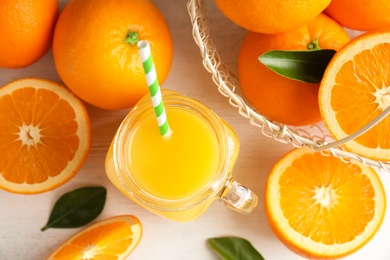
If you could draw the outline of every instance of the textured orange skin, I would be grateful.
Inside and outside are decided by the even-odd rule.
[[[150,0],[138,0],[134,1],[122,0],[75,0],[67,3],[59,18],[55,30],[53,42],[53,50],[55,65],[61,79],[75,94],[85,101],[95,106],[105,109],[123,109],[131,107],[143,96],[149,92],[137,46],[132,46],[124,41],[129,31],[137,32],[140,40],[147,40],[150,45],[160,85],[164,82],[169,72],[173,57],[173,44],[168,26],[162,14]]]
[[[18,68],[25,67],[32,64],[38,60],[48,51],[51,46],[54,27],[58,16],[59,10],[57,0],[0,0],[0,34],[3,38],[0,42],[0,67],[5,68]]]
[[[318,15],[328,6],[331,1],[329,0],[309,0],[305,1],[289,0],[241,0],[237,1],[227,0],[214,0],[222,12],[231,20],[240,26],[248,30],[260,33],[268,33],[273,34],[291,31],[295,30],[304,25]]]
[[[332,0],[329,6],[325,10],[326,13],[342,25],[351,29],[364,31],[373,30],[389,27],[390,25],[390,18],[389,14],[390,10],[390,1],[386,0],[371,0],[367,1],[363,0]]]

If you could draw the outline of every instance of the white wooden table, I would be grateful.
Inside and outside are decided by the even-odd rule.
[[[229,235],[239,236],[248,239],[267,260],[285,260],[304,259],[292,253],[278,241],[269,228],[263,208],[264,189],[267,177],[272,167],[280,157],[292,147],[262,136],[260,129],[249,124],[248,120],[240,115],[218,91],[210,76],[203,67],[198,49],[193,40],[191,24],[187,12],[186,1],[173,1],[153,0],[163,13],[171,29],[175,48],[173,65],[169,76],[163,87],[179,91],[184,94],[202,101],[228,122],[236,131],[240,139],[241,149],[234,171],[234,177],[257,193],[260,202],[254,212],[248,215],[242,215],[228,209],[218,202],[214,203],[202,217],[190,223],[174,223],[151,214],[130,201],[114,188],[105,175],[104,166],[105,155],[114,133],[128,110],[106,111],[87,105],[92,125],[92,148],[86,163],[75,177],[64,185],[52,191],[37,195],[17,195],[0,190],[0,260],[40,260],[80,229],[50,229],[42,233],[40,229],[46,222],[54,202],[64,193],[79,187],[90,185],[100,185],[107,188],[107,199],[105,207],[98,220],[122,214],[133,214],[141,220],[144,230],[142,240],[129,259],[153,260],[158,259],[174,260],[189,259],[205,260],[218,258],[205,242],[207,238]],[[344,259],[370,259],[381,260],[390,259],[390,217],[388,214],[382,226],[374,238],[363,249]],[[37,63],[27,68],[15,70],[0,69],[0,84],[2,85],[14,79],[32,76],[60,81],[55,69],[50,51]],[[216,25],[221,26],[214,38],[227,46],[236,46],[234,31],[229,30],[229,24],[220,14],[213,1],[208,0],[208,12],[215,14]],[[387,191],[390,192],[390,173],[380,175]],[[231,58],[226,62],[234,62],[236,53],[226,48],[220,51]],[[62,8],[68,0],[59,0]]]

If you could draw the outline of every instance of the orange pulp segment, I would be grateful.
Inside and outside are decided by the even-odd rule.
[[[13,81],[0,88],[0,187],[5,190],[16,193],[29,194],[35,194],[54,189],[67,181],[75,175],[84,162],[89,151],[91,139],[89,118],[83,103],[66,88],[59,84],[51,81],[35,78],[27,78]]]
[[[386,206],[386,202],[384,189],[378,176],[374,170],[368,166],[343,162],[338,158],[325,156],[304,148],[300,148],[287,153],[273,168],[266,185],[265,208],[270,225],[277,237],[289,248],[296,253],[309,258],[316,259],[336,258],[350,254],[360,248],[370,240],[379,228],[383,220]]]
[[[82,259],[109,259],[116,260],[125,259],[135,248],[138,244],[142,236],[142,226],[140,222],[136,217],[129,215],[123,215],[105,219],[91,225],[77,233],[66,241],[52,253],[48,256],[47,260],[59,260]]]
[[[390,107],[390,70],[388,65],[390,62],[390,31],[377,31],[363,34],[350,41],[339,52],[334,55],[325,72],[320,86],[319,95],[319,100],[320,110],[324,121],[331,134],[338,140],[352,134],[366,125],[383,112],[386,108]],[[390,159],[390,114],[379,123],[362,135],[351,141],[344,144],[346,149],[360,155],[371,159],[389,161]]]

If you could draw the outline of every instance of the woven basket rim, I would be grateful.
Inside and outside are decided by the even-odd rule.
[[[238,80],[234,77],[227,66],[221,60],[217,49],[212,40],[208,26],[208,22],[205,17],[206,11],[206,4],[204,0],[188,0],[187,5],[188,12],[192,25],[192,32],[194,40],[198,47],[202,58],[203,65],[210,74],[220,93],[227,98],[232,106],[238,109],[239,114],[243,116],[249,120],[250,124],[260,128],[263,135],[282,143],[289,144],[297,148],[305,147],[309,149],[317,151],[326,156],[332,155],[347,163],[361,163],[390,173],[390,162],[370,159],[345,150],[340,146],[338,146],[322,149],[322,146],[326,145],[325,137],[321,137],[317,135],[313,136],[304,131],[297,130],[293,127],[273,122],[269,120],[264,116],[255,111],[237,91],[239,88]]]

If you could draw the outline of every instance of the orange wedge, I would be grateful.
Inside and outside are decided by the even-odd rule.
[[[390,31],[376,31],[363,34],[352,40],[336,53],[328,65],[323,77],[320,87],[319,94],[319,100],[320,110],[324,121],[331,134],[338,140],[350,135],[360,129],[382,113],[386,108],[390,107],[390,72],[389,68],[390,56]],[[373,159],[379,160],[390,161],[390,114],[380,122],[358,138],[344,144],[346,149],[362,156]]]
[[[140,222],[136,217],[129,215],[125,215],[108,218],[91,225],[82,230],[78,233],[70,238],[52,253],[48,256],[47,260],[59,260],[82,259],[96,260],[105,259],[119,260],[124,259],[133,251],[138,244],[142,236],[142,226]]]
[[[72,178],[77,172],[85,161],[91,145],[90,122],[87,112],[83,103],[65,87],[55,82],[36,78],[27,78],[13,81],[0,88],[0,188],[11,192],[25,194],[35,194],[54,189]]]
[[[360,248],[370,240],[379,228],[383,220],[386,207],[385,193],[379,177],[373,169],[364,165],[343,163],[339,158],[323,156],[319,153],[315,153],[305,148],[290,151],[274,165],[267,182],[265,198],[265,209],[269,223],[276,236],[290,249],[298,254],[311,259],[333,259],[351,254]]]

